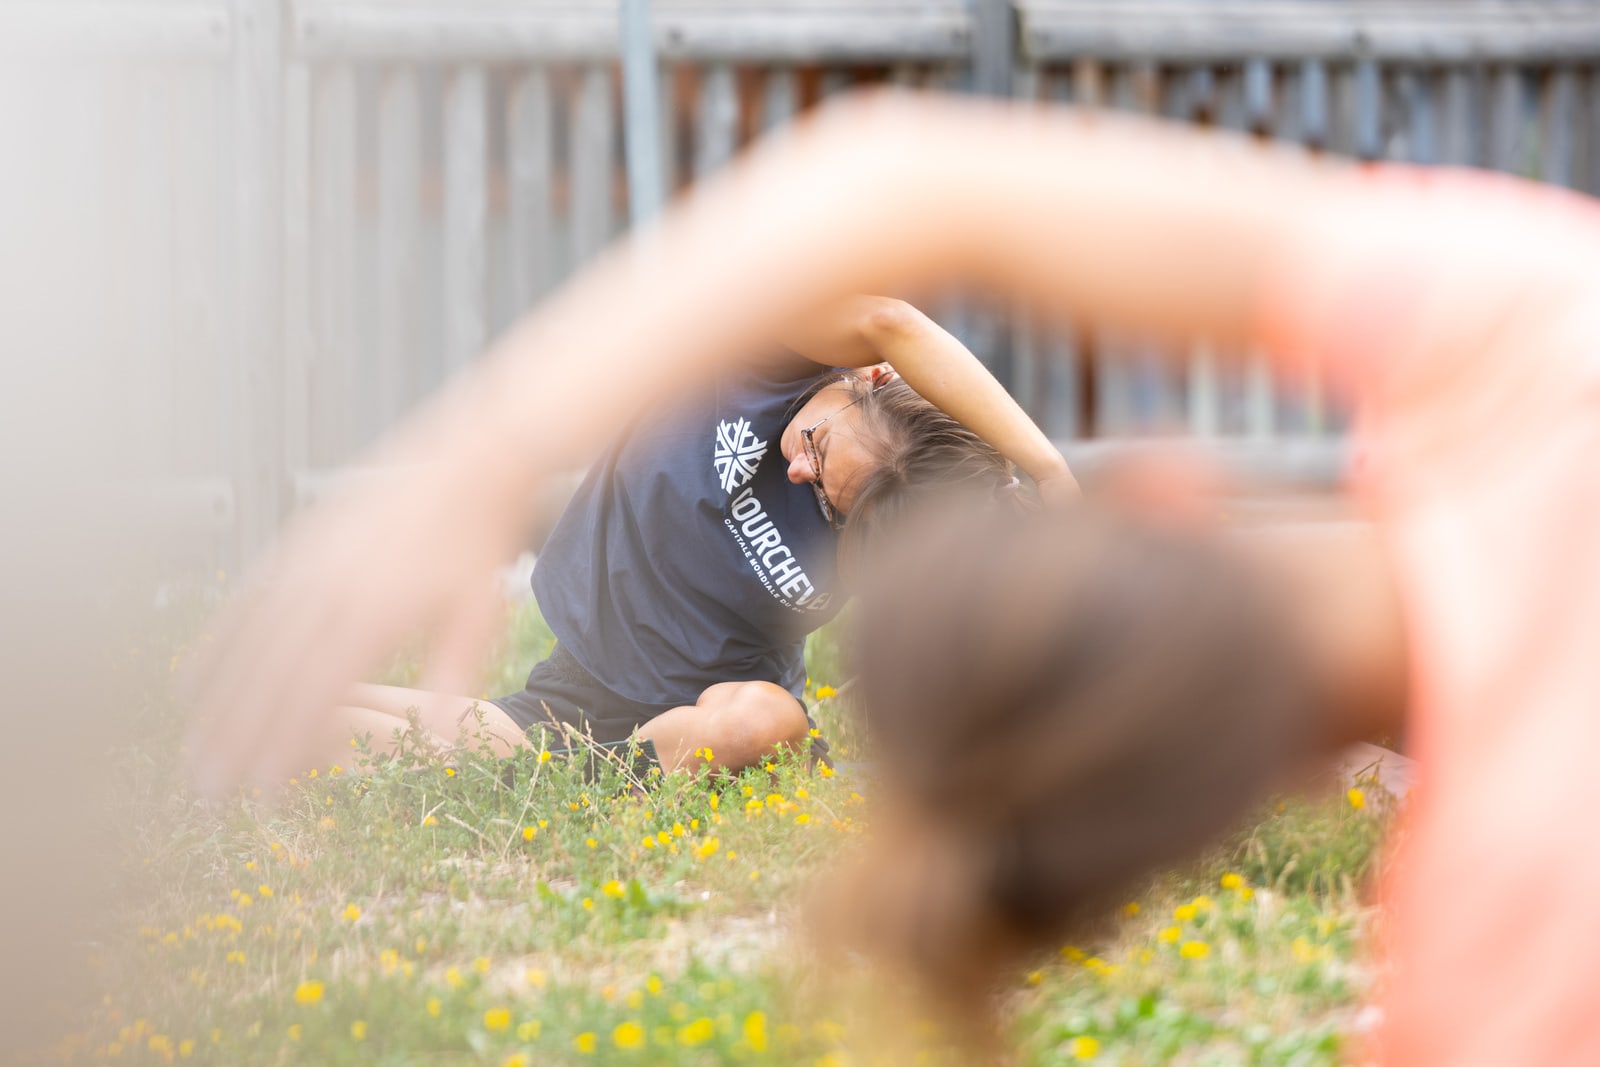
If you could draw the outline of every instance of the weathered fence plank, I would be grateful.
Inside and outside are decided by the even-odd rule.
[[[486,75],[480,67],[467,67],[454,71],[446,83],[444,121],[444,258],[445,327],[447,371],[453,371],[475,358],[488,342],[487,301],[487,92]]]
[[[421,254],[420,222],[421,218],[422,124],[420,91],[416,71],[400,67],[384,71],[378,94],[377,137],[377,274],[376,325],[378,356],[377,401],[384,424],[393,421],[420,392],[419,310],[423,293],[417,265]]]
[[[312,454],[317,462],[342,462],[358,441],[353,425],[359,384],[354,380],[356,283],[355,225],[356,201],[356,94],[354,69],[342,64],[324,70],[312,80],[313,239],[315,243],[315,305],[316,360],[312,376]]]
[[[556,248],[552,215],[554,114],[549,78],[543,70],[533,69],[516,78],[509,95],[507,142],[508,146],[511,285],[513,307],[528,308],[552,286],[556,279]]]
[[[572,265],[580,265],[597,253],[611,237],[613,221],[611,188],[614,172],[612,151],[615,125],[610,75],[605,65],[594,63],[584,67],[573,109],[570,144],[571,160],[570,176],[572,231]]]

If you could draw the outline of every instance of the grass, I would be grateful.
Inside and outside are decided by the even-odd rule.
[[[871,784],[847,774],[816,774],[794,759],[718,781],[669,779],[640,794],[621,766],[584,767],[530,752],[507,764],[412,748],[370,775],[336,767],[308,768],[271,807],[253,796],[215,805],[196,801],[162,758],[179,730],[168,699],[150,702],[149,750],[126,760],[126,854],[117,860],[120,907],[91,951],[100,1004],[49,1056],[68,1062],[271,1064],[839,1064],[867,1062],[872,1015],[849,992],[870,976],[819,972],[797,923],[807,884],[863,842]],[[1359,896],[1392,813],[1376,796],[1277,803],[1201,865],[1157,879],[1096,938],[1042,957],[1002,992],[1010,1035],[1023,1062],[1335,1064],[1348,1051],[1372,977],[1363,952],[1371,912]],[[839,682],[837,651],[825,636],[812,647],[814,713],[843,759],[860,759],[862,740],[828,692]],[[512,690],[551,639],[533,610],[517,613],[484,691]],[[943,1061],[937,1028],[928,1023],[905,1040],[926,1045],[923,1061]],[[389,678],[408,680],[403,660]]]

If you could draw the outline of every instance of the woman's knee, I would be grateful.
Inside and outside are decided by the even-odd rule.
[[[735,746],[748,752],[752,763],[761,754],[779,747],[800,745],[807,740],[809,725],[804,708],[792,694],[777,685],[766,682],[738,682],[715,685],[701,697],[701,706],[707,706],[716,725],[716,730]]]

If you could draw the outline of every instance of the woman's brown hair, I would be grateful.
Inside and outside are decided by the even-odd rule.
[[[860,701],[882,769],[887,831],[847,891],[854,900],[845,927],[959,1010],[977,1009],[998,973],[1031,949],[1053,947],[1154,869],[1188,857],[1239,819],[1314,736],[1316,689],[1310,669],[1253,564],[1223,543],[1081,504],[1020,514],[968,507],[962,521],[934,523],[926,514],[898,532],[904,550],[882,565],[864,592],[859,616]]]

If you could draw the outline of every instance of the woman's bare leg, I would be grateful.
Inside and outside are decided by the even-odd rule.
[[[777,685],[764,682],[727,682],[707,687],[696,703],[671,709],[641,725],[637,735],[653,742],[662,767],[669,771],[706,765],[706,761],[694,753],[709,749],[712,753],[709,767],[735,771],[758,764],[781,749],[798,747],[807,743],[809,726],[804,709],[794,696]]]
[[[486,700],[399,687],[362,683],[350,688],[345,705],[333,709],[307,754],[307,766],[349,765],[359,758],[351,740],[365,737],[369,755],[393,754],[397,749],[398,735],[409,731],[413,712],[428,745],[447,751],[465,744],[478,744],[491,756],[505,758],[527,744],[526,736],[503,710]]]

